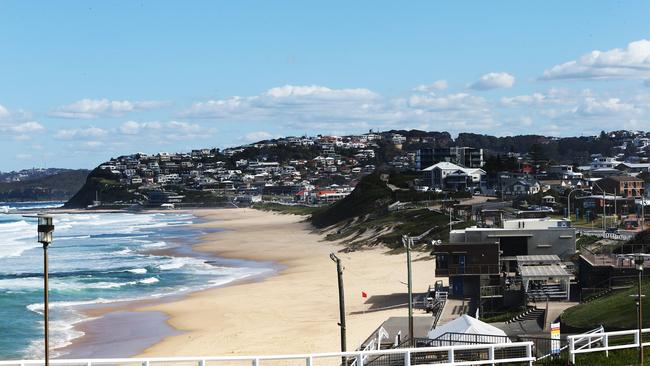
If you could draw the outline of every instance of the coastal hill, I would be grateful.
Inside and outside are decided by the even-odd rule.
[[[391,181],[408,181],[417,186],[417,171],[430,162],[419,155],[420,151],[436,148],[460,147],[480,153],[487,179],[495,179],[498,172],[516,169],[520,161],[527,161],[536,169],[551,164],[588,165],[592,154],[636,156],[647,159],[650,145],[640,147],[629,141],[646,141],[650,135],[636,131],[601,132],[598,136],[565,137],[561,138],[533,135],[499,137],[461,132],[455,139],[447,132],[412,130],[396,130],[377,132],[371,131],[363,134],[340,136],[292,136],[267,140],[226,149],[208,148],[176,153],[161,152],[154,154],[140,153],[113,158],[101,164],[90,173],[83,187],[65,206],[69,208],[84,208],[90,205],[118,207],[139,206],[154,206],[168,203],[176,207],[199,206],[248,205],[259,200],[290,202],[302,204],[327,205],[349,195],[363,178],[376,171],[390,171]],[[347,209],[335,208],[330,214],[335,218]],[[363,202],[351,204],[354,209],[369,208]],[[315,225],[325,225],[327,218],[315,218]],[[406,187],[410,194],[417,194],[417,190]]]
[[[401,235],[407,235],[420,237],[419,243],[424,243],[424,247],[428,248],[432,240],[447,240],[449,233],[449,216],[440,210],[431,208],[432,199],[442,199],[442,194],[415,191],[409,185],[418,175],[393,171],[389,173],[376,172],[363,178],[348,196],[328,206],[313,212],[309,220],[315,226],[327,234],[326,239],[340,241],[351,249],[379,245],[384,245],[391,248],[398,249],[402,247]],[[471,221],[453,224],[455,229],[471,225]],[[465,192],[457,192],[451,197],[466,197]]]
[[[0,174],[4,180],[0,184],[0,201],[32,201],[55,200],[67,200],[80,190],[89,172],[90,171],[82,169],[78,170],[58,169],[33,169],[19,172],[5,173]]]

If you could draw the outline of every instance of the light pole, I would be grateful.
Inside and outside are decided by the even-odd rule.
[[[638,274],[638,291],[637,296],[638,318],[638,324],[639,352],[639,364],[643,365],[643,361],[644,357],[643,352],[642,327],[643,322],[642,305],[642,298],[641,287],[643,270],[644,258],[643,254],[639,254],[635,256],[634,260]]]
[[[339,310],[340,320],[339,324],[340,330],[340,334],[341,352],[346,352],[346,333],[345,310],[344,290],[343,283],[343,268],[340,260],[334,253],[330,253],[330,258],[336,263],[337,269],[338,286],[339,298]],[[345,365],[346,359],[344,356],[343,361]]]
[[[606,195],[605,190],[600,187],[596,182],[592,183],[601,190],[603,194],[603,232],[607,231],[606,230],[606,226],[605,222],[606,218]]]
[[[405,235],[401,237],[403,244],[406,249],[407,257],[407,275],[408,284],[407,282],[408,292],[408,321],[409,339],[413,347],[415,344],[414,340],[413,319],[413,312],[412,289],[412,279],[411,256],[411,251],[413,242],[413,238]]]
[[[47,249],[52,240],[54,228],[52,216],[39,214],[37,217],[38,219],[38,241],[43,245],[44,259],[44,334],[45,366],[49,366],[49,337],[48,318],[49,314],[48,291],[48,254]]]
[[[571,220],[571,216],[570,201],[570,195],[575,192],[578,191],[584,191],[583,189],[575,188],[569,192],[569,193],[567,197],[567,216],[568,220]],[[576,217],[576,220],[578,220],[578,217]]]

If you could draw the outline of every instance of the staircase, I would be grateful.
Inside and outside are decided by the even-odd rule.
[[[533,289],[528,289],[527,295],[530,300],[536,301],[550,299],[562,300],[566,299],[566,292],[561,284],[542,284],[539,288]]]
[[[506,320],[506,324],[523,321],[529,320],[533,320],[537,321],[541,318],[543,319],[545,313],[545,309],[539,309],[535,307],[533,307],[507,321]]]

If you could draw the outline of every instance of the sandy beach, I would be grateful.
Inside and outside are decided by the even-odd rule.
[[[335,351],[339,350],[338,299],[335,265],[329,257],[329,253],[343,248],[324,240],[299,216],[276,214],[248,209],[197,211],[197,215],[208,221],[204,225],[226,229],[226,231],[207,235],[203,243],[195,247],[196,250],[212,252],[222,257],[274,261],[286,267],[279,274],[258,282],[246,283],[195,293],[182,300],[136,309],[142,311],[158,311],[169,315],[169,325],[185,333],[169,337],[144,352],[142,356],[166,356],[289,353]],[[344,276],[348,331],[348,348],[354,349],[389,316],[403,316],[407,314],[406,307],[383,310],[376,309],[406,302],[406,274],[405,255],[385,255],[386,249],[379,248],[351,253],[337,253],[345,265]],[[413,278],[417,288],[422,291],[430,283],[434,283],[434,264],[421,254],[414,257]],[[362,290],[368,294],[367,300],[361,297]]]
[[[171,331],[152,326],[151,332],[164,331],[165,337],[157,343],[152,343],[138,356],[192,356],[254,354],[279,354],[338,351],[340,347],[338,320],[338,296],[336,266],[328,255],[335,251],[345,266],[344,273],[348,349],[354,350],[389,316],[407,316],[406,254],[387,254],[387,248],[378,248],[348,253],[338,252],[344,247],[325,240],[300,216],[279,214],[249,209],[194,210],[195,215],[203,219],[200,226],[224,230],[206,235],[193,250],[212,253],[218,257],[271,262],[278,264],[280,271],[271,276],[193,293],[187,296],[170,300],[129,303],[110,308],[96,309],[93,316],[102,315],[104,319],[118,312],[126,312],[128,322],[138,322],[138,313],[142,314],[142,326],[147,327],[154,323],[146,319],[165,319]],[[427,254],[419,253],[413,255],[414,292],[421,292],[434,282],[434,263]],[[84,325],[87,336],[80,338],[71,348],[78,348],[86,343],[85,350],[92,350],[92,345],[105,341],[95,328],[107,325],[106,320]],[[416,316],[431,316],[416,311]],[[362,291],[369,296],[362,299]]]

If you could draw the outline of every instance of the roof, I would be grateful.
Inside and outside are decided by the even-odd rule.
[[[604,178],[602,178],[602,180],[606,180],[608,179],[618,181],[620,182],[625,181],[643,181],[642,179],[635,177],[627,175],[621,175],[617,176],[611,176]]]
[[[561,262],[560,258],[556,255],[520,255],[516,256],[516,260],[519,264],[542,263],[559,263]]]
[[[519,271],[522,278],[527,277],[541,277],[545,278],[552,277],[571,277],[571,274],[558,264],[548,264],[544,265],[527,265],[519,266]]]
[[[484,169],[478,168],[468,168],[449,162],[440,162],[421,170],[424,171],[431,171],[437,168],[442,170],[446,170],[461,171],[467,174],[485,173]]]
[[[650,168],[650,163],[635,163],[623,162],[618,165],[624,165],[631,168]]]
[[[428,334],[428,339],[435,339],[440,337],[447,333],[456,333],[471,334],[486,335],[485,343],[492,343],[493,341],[489,336],[507,336],[505,332],[498,328],[465,314],[450,322],[430,330]]]
[[[448,162],[440,162],[435,164],[424,169],[422,170],[425,171],[430,171],[436,168],[438,168],[444,170],[459,170],[465,169],[464,167]]]

